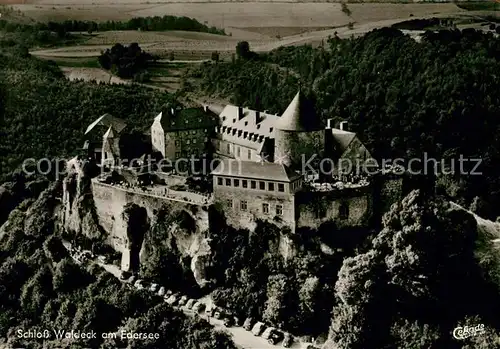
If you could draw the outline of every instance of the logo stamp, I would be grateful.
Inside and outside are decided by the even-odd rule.
[[[457,327],[453,330],[453,336],[454,338],[459,340],[463,340],[467,338],[480,335],[485,333],[485,328],[484,324],[479,324],[475,326],[471,326]]]

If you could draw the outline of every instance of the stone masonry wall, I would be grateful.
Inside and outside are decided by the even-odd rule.
[[[128,254],[127,227],[128,223],[123,221],[122,214],[124,206],[128,203],[134,203],[146,209],[149,218],[151,221],[153,217],[162,207],[172,212],[182,210],[191,214],[196,222],[196,233],[208,230],[208,211],[198,208],[194,214],[190,208],[192,204],[152,196],[144,194],[128,192],[128,191],[92,180],[92,191],[95,205],[100,224],[109,235],[108,242],[114,249],[127,255]]]
[[[287,226],[294,232],[294,199],[292,195],[285,193],[273,193],[273,195],[253,189],[246,190],[242,189],[228,188],[219,186],[215,186],[214,191],[214,197],[216,198],[217,204],[221,206],[226,217],[228,224],[239,229],[249,229],[251,232],[255,227],[255,223],[256,219],[267,220],[274,223],[279,227]],[[276,205],[283,205],[283,213],[278,220],[275,219],[276,215]],[[247,201],[247,210],[243,211],[240,208],[241,201]],[[263,203],[269,204],[269,213],[263,213]],[[229,200],[232,200],[232,206],[229,206]]]
[[[373,204],[371,189],[368,187],[359,189],[347,189],[331,192],[316,192],[298,193],[296,200],[297,224],[298,228],[306,227],[314,229],[318,229],[321,224],[330,221],[334,221],[338,227],[355,227],[366,226],[373,212]],[[345,209],[344,213],[347,212],[347,216],[343,218],[341,212],[341,205]]]

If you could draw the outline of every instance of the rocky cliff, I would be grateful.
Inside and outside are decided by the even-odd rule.
[[[182,272],[190,272],[199,286],[207,285],[205,268],[210,262],[210,249],[206,234],[208,227],[208,212],[207,208],[129,192],[91,180],[91,169],[89,164],[83,165],[74,158],[68,164],[68,173],[63,182],[63,213],[61,220],[64,230],[75,235],[82,234],[85,238],[95,241],[103,241],[122,254],[122,269],[140,271],[145,276],[162,277],[169,272],[170,264],[178,264]],[[159,263],[164,259],[168,259],[169,263]]]

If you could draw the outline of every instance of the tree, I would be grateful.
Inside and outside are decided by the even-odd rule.
[[[217,62],[219,61],[220,55],[218,51],[213,51],[211,55],[211,60]]]
[[[241,41],[237,43],[236,49],[236,53],[239,59],[246,59],[250,58],[250,47],[248,42],[246,41]]]
[[[438,344],[434,339],[439,338],[440,346],[450,346],[442,341],[451,340],[447,334],[450,328],[471,309],[469,305],[460,305],[460,298],[472,296],[470,289],[463,287],[469,284],[481,284],[474,254],[474,241],[477,235],[477,230],[474,218],[464,210],[451,210],[448,202],[421,191],[412,191],[399,205],[393,205],[391,209],[384,217],[382,230],[373,240],[373,249],[368,252],[345,260],[335,287],[336,294],[339,304],[334,307],[330,338],[339,348],[383,347],[390,343],[401,340],[401,334],[389,334],[395,315],[386,309],[397,309],[398,316],[401,321],[409,320],[405,326],[412,328],[410,332],[424,334],[429,343]],[[485,309],[480,299],[487,296],[486,288],[482,285],[477,291],[475,309]],[[440,324],[431,328],[425,328],[426,324]],[[419,325],[408,319],[419,319]],[[439,250],[432,246],[440,246]]]

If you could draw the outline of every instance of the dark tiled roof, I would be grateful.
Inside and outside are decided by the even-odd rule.
[[[284,165],[274,163],[264,162],[238,161],[234,159],[224,159],[211,174],[220,175],[268,180],[273,180],[278,181],[289,182],[298,178],[302,176],[301,175],[292,171],[291,169]]]
[[[217,124],[217,115],[210,110],[207,111],[203,108],[185,108],[180,110],[164,110],[155,118],[155,122],[158,121],[161,123],[162,127],[165,132],[178,131],[194,129],[198,129],[215,127]]]

